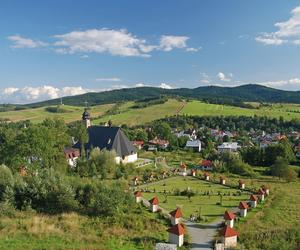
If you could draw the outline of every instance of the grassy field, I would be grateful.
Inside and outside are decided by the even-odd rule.
[[[66,112],[62,113],[52,113],[46,110],[46,107],[32,109],[28,109],[17,111],[0,112],[0,119],[8,119],[13,122],[17,121],[26,120],[30,120],[35,123],[38,123],[42,121],[47,118],[63,118],[66,122],[70,122],[78,120],[82,119],[81,118],[81,116],[84,110],[84,108],[80,107],[70,106],[64,105],[63,108]],[[102,105],[91,107],[90,114],[91,112],[92,117],[97,117],[101,115],[102,115],[114,105],[112,104],[108,104],[106,105]]]
[[[212,116],[216,116],[221,115],[226,116],[233,115],[238,116],[242,115],[247,116],[252,116],[256,115],[261,116],[266,116],[279,118],[281,115],[285,120],[290,120],[294,118],[300,118],[300,105],[294,104],[273,104],[269,106],[264,106],[257,109],[250,109],[224,105],[210,104],[205,103],[198,101],[190,101],[192,102],[187,102],[185,106],[180,113],[183,114],[191,115]]]
[[[143,189],[147,188],[152,193],[142,193],[145,198],[149,199],[156,195],[160,202],[160,206],[170,211],[174,210],[177,206],[181,208],[185,218],[189,218],[190,214],[198,214],[198,211],[201,210],[201,215],[207,219],[207,222],[212,222],[224,213],[228,209],[238,206],[239,202],[245,200],[249,197],[249,193],[244,192],[240,195],[237,194],[237,189],[226,187],[218,184],[214,184],[191,177],[186,177],[176,176],[178,177],[173,177],[166,180],[151,184],[142,187]],[[190,202],[187,196],[177,196],[173,195],[174,191],[179,188],[180,192],[189,188],[197,194],[192,197]],[[222,205],[218,204],[220,201],[219,191],[223,196],[222,201]],[[164,191],[173,193],[167,195],[167,201],[165,198]],[[212,195],[205,195],[203,194],[209,191]]]
[[[166,234],[167,225],[163,223],[163,220],[159,220],[159,214],[153,214],[142,208],[136,208],[136,211],[113,218],[104,218],[83,216],[76,213],[63,214],[59,215],[45,215],[32,212],[15,212],[10,215],[4,215],[1,210],[0,223],[0,249],[19,250],[27,249],[34,250],[63,250],[67,249],[80,250],[86,249],[93,250],[134,250],[138,249],[143,250],[152,250],[155,242],[162,242],[168,239]]]

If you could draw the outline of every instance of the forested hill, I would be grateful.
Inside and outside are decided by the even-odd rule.
[[[151,87],[143,87],[122,89],[96,93],[89,93],[76,96],[64,97],[63,100],[64,104],[70,105],[83,106],[86,101],[91,105],[120,102],[121,101],[133,101],[151,98],[156,98],[163,95],[171,96],[175,96],[187,98],[192,98],[211,101],[237,102],[256,102],[291,103],[300,103],[300,91],[285,91],[271,88],[259,85],[250,84],[236,87],[228,87],[206,86],[193,89],[184,88],[172,89],[166,89]],[[25,105],[27,107],[38,107],[60,104],[60,98],[47,101]]]

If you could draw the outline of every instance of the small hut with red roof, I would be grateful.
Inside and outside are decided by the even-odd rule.
[[[179,247],[181,247],[183,245],[184,241],[184,236],[185,232],[184,228],[182,224],[176,224],[167,230],[169,233],[169,243],[174,244],[175,244]]]
[[[246,217],[248,208],[249,208],[248,204],[245,202],[240,202],[239,205],[240,216],[242,217]]]
[[[237,242],[238,232],[233,229],[229,226],[227,224],[227,226],[222,229],[221,228],[220,234],[223,245],[224,243],[225,248],[234,247],[238,246],[237,245]]]
[[[265,197],[265,191],[264,190],[260,188],[258,191],[258,195],[260,199],[260,201],[264,201]]]
[[[208,181],[210,180],[210,176],[208,172],[205,172],[204,175],[205,180]]]
[[[155,196],[155,197],[150,200],[149,199],[150,206],[150,210],[153,212],[157,212],[158,210],[158,206],[159,202],[157,196]]]
[[[226,183],[226,179],[222,176],[220,176],[220,183],[221,185],[225,185]]]
[[[174,225],[179,224],[181,220],[182,216],[182,213],[180,208],[178,208],[176,209],[171,212],[170,211],[171,220],[171,224]]]
[[[269,195],[270,190],[268,186],[264,185],[261,186],[262,190],[264,190],[267,196],[268,195]]]
[[[239,188],[241,189],[245,189],[245,182],[243,180],[239,180]]]
[[[187,174],[187,168],[186,164],[182,163],[181,163],[180,167],[180,171],[183,176],[186,176]]]
[[[255,208],[257,205],[257,200],[258,200],[257,196],[256,196],[252,194],[250,197],[250,204],[252,208]]]
[[[134,177],[132,181],[133,181],[134,186],[140,185],[139,184],[139,178],[138,177]]]
[[[234,220],[236,216],[233,212],[225,211],[224,216],[225,224],[231,227],[232,229],[234,225]]]
[[[138,191],[134,192],[134,194],[136,203],[140,203],[142,200],[142,192],[141,191]]]
[[[194,178],[196,176],[197,172],[197,170],[196,169],[192,169],[191,172],[191,174]]]

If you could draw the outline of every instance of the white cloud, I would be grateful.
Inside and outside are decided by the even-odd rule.
[[[190,47],[186,48],[186,51],[189,52],[197,52],[202,49],[201,47],[197,48]]]
[[[186,43],[189,38],[190,37],[184,36],[171,36],[163,35],[160,40],[159,50],[160,49],[164,51],[170,51],[174,49],[175,48],[185,48],[187,47]]]
[[[298,45],[300,45],[299,41],[300,35],[300,6],[298,6],[291,11],[291,16],[287,21],[283,22],[278,22],[273,25],[276,27],[277,31],[268,33],[263,33],[256,37],[256,41],[262,43],[266,45],[281,45],[285,43],[292,43]]]
[[[289,78],[291,79],[281,80],[267,81],[261,82],[257,82],[257,84],[258,84],[270,87],[277,88],[285,90],[292,90],[292,91],[296,90],[300,90],[300,78]]]
[[[17,35],[13,35],[6,38],[13,42],[14,43],[10,46],[13,48],[37,48],[47,46],[47,43],[36,40],[34,40]]]
[[[218,79],[221,81],[226,82],[230,82],[231,80],[230,76],[231,78],[233,76],[232,73],[229,73],[227,77],[224,73],[220,72],[217,74]]]
[[[112,77],[108,78],[97,78],[96,81],[99,82],[117,82],[121,81],[121,79],[117,77]]]
[[[175,88],[171,85],[166,83],[161,83],[159,86],[159,88],[168,89],[172,89]]]

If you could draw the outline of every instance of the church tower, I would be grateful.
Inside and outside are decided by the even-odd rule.
[[[89,128],[91,125],[90,115],[88,111],[87,112],[87,108],[86,108],[82,115],[82,119],[86,126],[86,128]]]

